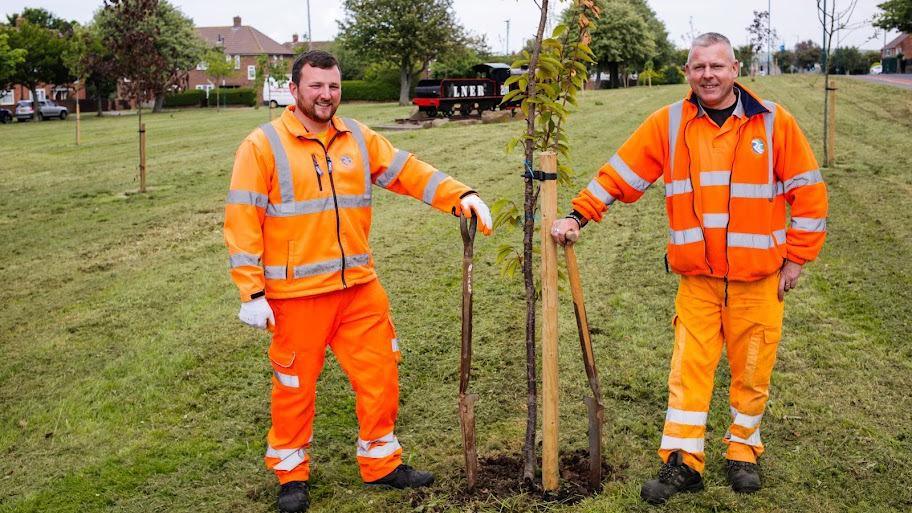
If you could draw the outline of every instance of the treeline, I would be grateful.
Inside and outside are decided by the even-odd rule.
[[[783,73],[796,73],[820,70],[822,55],[821,47],[811,40],[807,40],[796,44],[792,50],[781,50],[773,54],[777,64]],[[881,58],[880,50],[861,50],[856,47],[841,47],[833,50],[829,58],[829,74],[867,74],[873,64],[880,62]]]

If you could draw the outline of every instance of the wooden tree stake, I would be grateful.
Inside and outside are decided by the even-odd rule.
[[[544,491],[554,491],[558,489],[559,473],[558,432],[559,391],[558,368],[558,275],[557,248],[550,235],[551,227],[556,217],[557,205],[557,180],[546,180],[541,183],[541,252],[542,292],[542,359],[543,417],[542,482]],[[556,153],[552,152],[545,152],[540,155],[540,164],[542,173],[557,173]]]
[[[75,94],[76,106],[76,145],[80,145],[80,123],[81,117],[79,97],[79,89],[77,89]]]
[[[142,193],[146,192],[146,133],[145,124],[141,122],[140,127],[140,187],[139,191]]]
[[[827,118],[828,129],[827,130],[827,142],[826,167],[830,167],[835,165],[835,144],[836,122],[836,89],[834,80],[830,80],[827,85],[829,92],[829,98]]]

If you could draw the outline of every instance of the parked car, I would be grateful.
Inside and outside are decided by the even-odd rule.
[[[883,71],[882,64],[878,62],[879,63],[874,63],[870,68],[869,73],[873,75],[882,74]]]
[[[51,100],[39,100],[39,118],[49,118],[56,117],[62,120],[66,119],[68,112],[65,107],[60,106]],[[33,102],[30,100],[21,100],[17,103],[15,115],[18,121],[27,121],[33,118]]]
[[[4,124],[12,122],[13,115],[11,111],[4,108],[0,108],[0,123]]]

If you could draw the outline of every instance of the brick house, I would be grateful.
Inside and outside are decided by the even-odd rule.
[[[902,33],[885,46],[882,50],[883,73],[912,73],[912,35],[904,33]]]
[[[196,33],[207,45],[223,49],[228,60],[234,63],[234,75],[225,78],[219,86],[227,88],[246,87],[253,87],[256,76],[256,67],[258,56],[267,55],[274,61],[281,59],[291,60],[295,54],[291,49],[275,41],[253,27],[242,25],[240,16],[234,16],[232,26],[196,27]],[[216,86],[206,74],[205,65],[201,63],[194,69],[189,71],[187,82],[187,89],[210,90]]]

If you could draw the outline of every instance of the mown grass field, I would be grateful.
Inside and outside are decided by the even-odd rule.
[[[194,110],[147,116],[150,193],[136,194],[136,117],[84,119],[83,146],[73,145],[73,121],[0,126],[0,512],[273,512],[276,482],[262,464],[268,420],[269,369],[266,334],[241,326],[221,235],[222,210],[235,148],[247,133],[267,118],[265,110],[232,109],[221,112]],[[787,298],[785,331],[763,428],[765,488],[754,496],[737,496],[725,485],[721,438],[728,423],[726,364],[720,365],[708,430],[706,492],[674,499],[666,511],[910,511],[912,507],[912,216],[912,92],[838,78],[838,166],[824,171],[831,195],[830,234],[820,260],[808,266],[799,289]],[[653,511],[638,498],[640,484],[657,470],[656,450],[664,417],[675,276],[664,273],[663,246],[667,235],[661,187],[652,187],[638,204],[617,206],[601,224],[587,227],[578,250],[606,405],[605,457],[615,470],[600,494],[573,505],[546,503],[529,494],[496,498],[482,493],[467,503],[454,500],[464,483],[456,403],[462,244],[456,220],[409,198],[377,192],[372,242],[381,279],[389,293],[402,347],[400,435],[408,463],[437,472],[439,482],[425,495],[363,489],[354,462],[356,430],[351,387],[330,357],[317,390],[312,512],[397,511]],[[476,241],[475,370],[479,455],[519,455],[525,422],[522,291],[520,282],[500,278],[493,254],[502,241],[520,245],[520,233],[505,231]],[[521,197],[520,156],[504,154],[505,142],[522,127],[521,123],[386,133],[393,142],[479,189],[486,199]],[[561,190],[560,210],[649,112],[684,95],[685,85],[586,93],[569,126],[578,175],[574,188]],[[568,291],[563,291],[561,313],[561,446],[564,453],[586,447],[585,383]],[[822,81],[819,77],[775,77],[746,83],[794,113],[819,153]],[[392,105],[350,105],[339,113],[381,125],[409,111]]]

